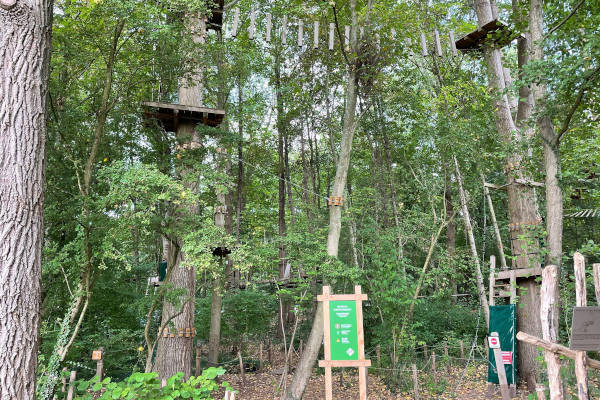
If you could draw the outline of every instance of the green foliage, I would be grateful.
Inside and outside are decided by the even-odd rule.
[[[74,399],[84,400],[99,399],[103,400],[114,399],[174,400],[185,399],[197,400],[208,399],[213,399],[212,394],[221,388],[232,389],[227,382],[217,383],[216,378],[224,374],[225,369],[212,367],[204,370],[200,376],[183,379],[183,373],[179,373],[167,379],[166,385],[162,388],[157,373],[135,373],[123,381],[113,383],[109,377],[99,382],[97,378],[86,381],[79,381],[75,383],[78,395]],[[96,396],[101,393],[100,397]]]

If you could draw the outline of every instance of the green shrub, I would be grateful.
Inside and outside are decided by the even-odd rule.
[[[220,384],[215,381],[217,377],[224,374],[225,370],[221,368],[208,368],[203,371],[202,375],[184,380],[182,372],[176,374],[168,379],[165,387],[161,387],[161,383],[156,373],[135,373],[123,381],[113,383],[109,377],[99,382],[97,378],[87,381],[80,381],[76,383],[77,394],[75,398],[79,400],[106,399],[133,399],[156,400],[169,400],[190,399],[194,400],[213,399],[212,394],[222,388],[231,389],[227,382]],[[99,393],[103,393],[100,397],[96,397]]]

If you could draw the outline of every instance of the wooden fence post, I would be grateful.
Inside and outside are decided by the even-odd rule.
[[[424,357],[426,361],[429,358],[428,353],[428,348],[426,342],[423,346],[424,352]]]
[[[542,384],[538,384],[536,385],[536,389],[537,399],[540,400],[546,400],[545,393],[545,386]]]
[[[196,376],[200,376],[201,374],[201,359],[202,347],[201,343],[198,342],[196,348],[195,370]]]
[[[65,367],[61,370],[63,371],[63,375],[61,379],[62,385],[61,392],[66,392],[66,374],[64,374],[67,370],[67,368]]]
[[[502,353],[497,332],[492,332],[490,336],[495,337],[498,343],[498,346],[493,348],[493,351],[495,362],[497,374],[498,375],[500,388],[503,400],[511,400],[510,392],[507,381],[506,372],[502,358]],[[493,343],[489,346],[491,347]]]
[[[415,400],[420,400],[419,393],[418,377],[416,365],[413,362],[412,367],[412,376],[413,380],[414,396]]]
[[[379,343],[376,347],[376,353],[377,365],[380,366],[381,364],[381,358],[380,347]]]
[[[597,302],[597,305],[600,306],[600,263],[596,263],[594,264],[593,265],[593,275],[595,290],[595,294]]]
[[[272,343],[270,339],[269,338],[268,345],[268,361],[271,366],[273,365],[272,358]]]
[[[166,386],[167,384],[167,380],[166,378],[162,378],[161,381],[161,388]]]
[[[259,345],[259,372],[263,370],[263,362],[264,364],[263,355],[263,345],[262,340]]]
[[[451,364],[451,362],[449,356],[447,343],[445,342],[443,345],[445,359],[446,365],[446,370],[449,374],[451,370],[450,366]]]
[[[436,356],[435,351],[432,351],[432,369],[434,382],[437,386],[438,382],[437,376],[436,361]]]
[[[99,348],[101,354],[100,357],[97,361],[96,376],[98,377],[99,381],[101,381],[103,376],[103,368],[104,350],[102,346],[100,349]]]
[[[490,307],[495,305],[495,275],[496,259],[494,255],[490,255],[490,264],[489,285],[489,297],[488,301]]]
[[[67,396],[67,400],[73,400],[74,392],[74,383],[76,379],[76,374],[77,372],[73,370],[73,371],[70,372],[69,384]]]
[[[242,377],[242,381],[245,386],[246,383],[245,372],[242,358],[241,351],[238,350],[238,354],[237,352],[239,362],[240,372]]]
[[[587,297],[585,275],[585,262],[584,257],[581,253],[577,252],[574,255],[575,280],[576,286],[576,307],[587,307]],[[580,400],[589,400],[587,361],[587,353],[584,351],[577,351],[575,361],[575,370],[577,382],[578,396]]]
[[[558,311],[557,307],[558,299],[558,266],[554,265],[548,265],[542,271],[541,302],[540,316],[542,329],[543,339],[553,343],[557,343],[558,333]],[[547,366],[547,373],[549,381],[550,398],[553,400],[563,400],[561,376],[560,373],[561,364],[559,354],[545,350],[544,355]]]
[[[460,362],[464,363],[466,362],[465,357],[464,349],[464,345],[463,340],[460,340],[460,356],[462,361]]]

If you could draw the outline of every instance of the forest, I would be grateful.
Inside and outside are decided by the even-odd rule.
[[[0,0],[0,400],[149,399],[303,400],[318,399],[600,399],[600,0],[257,0]],[[352,326],[349,340],[337,321],[349,315],[338,305],[349,307]],[[339,340],[352,345],[339,356]]]

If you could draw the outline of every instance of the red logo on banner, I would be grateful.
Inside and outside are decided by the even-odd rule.
[[[502,354],[502,360],[504,365],[512,365],[513,361],[513,352],[511,351],[503,351]]]

